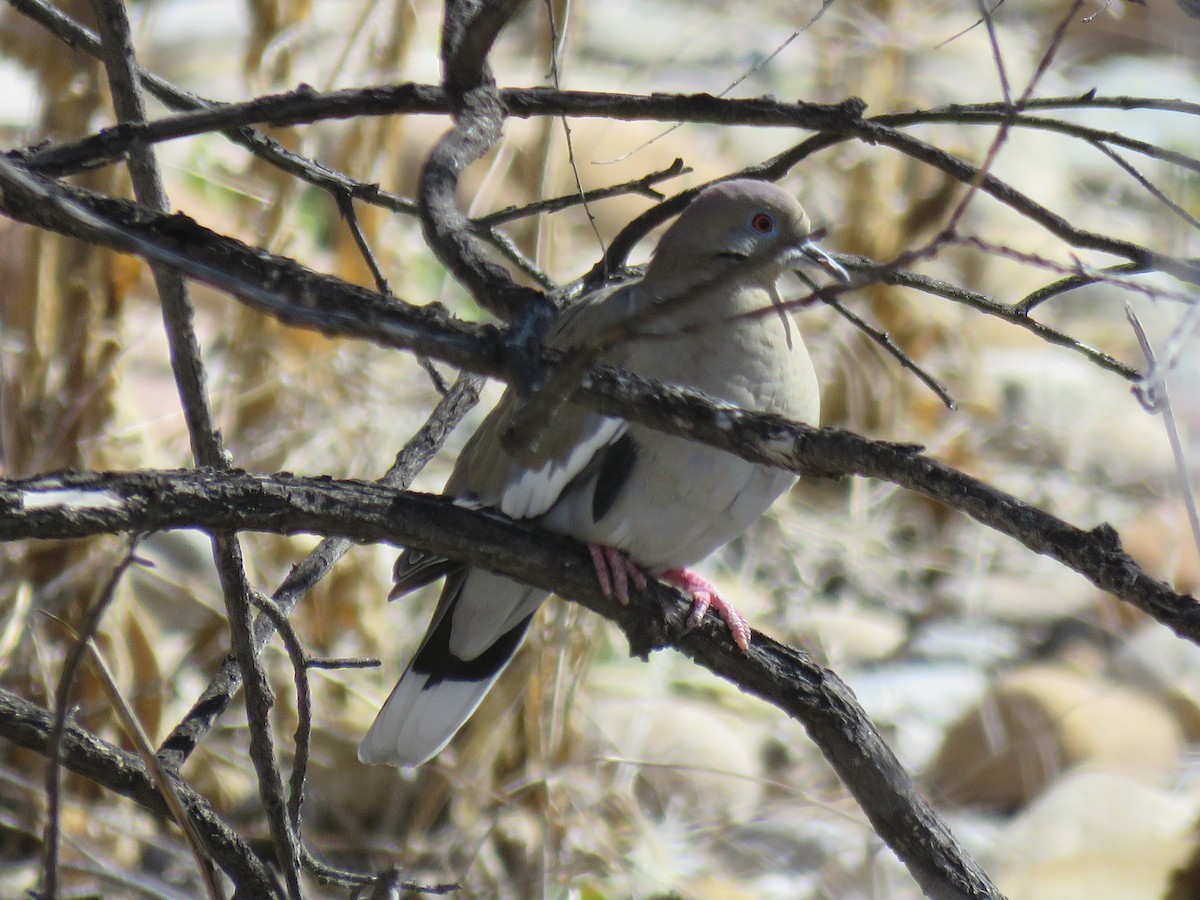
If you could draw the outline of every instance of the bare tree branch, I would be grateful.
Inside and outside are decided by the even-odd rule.
[[[0,211],[15,219],[167,262],[190,276],[226,291],[246,304],[289,325],[312,329],[327,335],[359,338],[386,347],[406,349],[487,375],[506,378],[513,368],[512,337],[504,341],[494,327],[470,325],[449,316],[438,306],[417,307],[383,297],[330,276],[318,274],[286,258],[271,255],[211,232],[181,215],[156,217],[126,203],[35,176],[0,156],[0,186],[8,187],[0,202]],[[1031,318],[1022,306],[1001,303],[979,292],[890,266],[880,266],[865,258],[842,255],[838,258],[869,280],[909,287],[963,304],[1031,331],[1041,339],[1079,352],[1098,365],[1133,381],[1141,375],[1116,359]],[[1113,272],[1145,271],[1145,263],[1132,263]]]
[[[228,613],[231,641],[241,669],[250,740],[250,752],[276,855],[290,900],[302,900],[298,840],[287,814],[281,776],[276,761],[269,717],[272,696],[267,677],[258,660],[251,636],[251,587],[247,578],[240,541],[235,533],[213,535],[213,553]],[[159,263],[151,265],[161,300],[172,365],[197,464],[222,469],[230,464],[213,418],[206,389],[206,376],[193,323],[194,313],[182,274]],[[103,56],[119,120],[137,123],[146,121],[130,26],[122,0],[93,0],[102,39]],[[130,169],[135,194],[139,201],[157,212],[166,212],[170,206],[151,148],[136,144],[131,148]]]
[[[841,680],[806,656],[755,632],[748,654],[731,645],[714,615],[693,632],[686,629],[691,600],[657,581],[626,606],[600,593],[586,548],[574,541],[495,514],[464,509],[449,498],[401,493],[363,482],[217,472],[134,472],[130,473],[70,473],[22,481],[0,481],[0,540],[55,534],[64,537],[119,531],[136,520],[142,530],[188,526],[223,531],[235,520],[246,530],[326,532],[357,540],[401,541],[509,575],[575,600],[620,625],[635,656],[670,646],[746,691],[767,700],[801,722],[860,803],[879,834],[896,851],[930,898],[999,898],[986,876],[963,852]],[[57,493],[66,504],[53,504]]]
[[[486,57],[499,31],[524,0],[485,2],[478,0],[446,0],[442,32],[443,83],[456,124],[433,147],[422,168],[419,190],[420,216],[427,243],[441,261],[469,291],[480,306],[509,321],[527,321],[533,318],[530,314],[541,308],[544,320],[549,309],[543,294],[517,285],[507,271],[489,260],[466,214],[457,205],[458,180],[467,166],[481,157],[499,139],[505,114]]]
[[[141,759],[135,754],[116,747],[69,723],[63,732],[62,763],[74,771],[162,816],[169,816],[167,805]],[[168,772],[174,790],[213,859],[246,895],[282,900],[284,894],[276,878],[251,847],[213,811],[208,802],[176,774]],[[0,687],[0,735],[18,745],[46,756],[49,752],[52,717],[47,711]]]
[[[180,527],[326,533],[361,541],[399,541],[495,570],[573,598],[622,626],[636,655],[669,645],[801,719],[862,804],[881,835],[896,849],[931,896],[952,896],[925,867],[945,873],[941,863],[930,864],[929,846],[949,852],[937,832],[942,828],[838,681],[804,657],[757,634],[747,657],[732,650],[711,618],[702,632],[681,634],[691,606],[683,596],[658,584],[649,591],[649,599],[625,607],[598,592],[586,550],[576,543],[494,514],[463,509],[447,498],[399,493],[363,482],[201,471],[197,472],[69,473],[20,481],[0,481],[0,539],[58,538],[124,531]],[[777,461],[783,455],[805,470],[840,468],[866,474],[886,468],[890,479],[935,497],[1069,565],[1101,587],[1137,605],[1186,638],[1200,641],[1200,605],[1146,575],[1122,552],[1115,532],[1104,524],[1087,533],[907,448],[883,445],[830,429],[818,431],[766,416],[739,413],[675,391],[661,391],[687,404],[689,425],[723,434],[756,434],[761,461]]]
[[[395,488],[407,488],[417,474],[442,445],[447,436],[477,401],[482,380],[475,376],[461,376],[398,455],[394,464],[380,480],[380,484]],[[159,755],[178,771],[228,706],[241,684],[241,674],[235,658],[231,654],[224,662],[216,675],[185,717],[171,732],[160,747]],[[323,578],[351,547],[352,540],[327,536],[307,557],[294,567],[271,598],[285,615]],[[274,634],[274,624],[268,616],[260,616],[254,624],[254,646],[260,652]]]
[[[506,114],[517,119],[551,115],[573,118],[610,118],[625,121],[683,121],[693,124],[802,128],[849,138],[859,121],[894,128],[937,123],[991,125],[1011,120],[1014,127],[1056,132],[1070,137],[1116,145],[1196,172],[1200,161],[1185,153],[1134,139],[1115,131],[1098,129],[1063,120],[1020,113],[997,103],[953,104],[926,110],[882,114],[862,120],[863,103],[853,99],[835,105],[779,101],[772,98],[719,98],[704,94],[619,94],[532,87],[499,89]],[[365,116],[404,115],[450,115],[452,108],[443,87],[404,83],[322,92],[305,87],[234,103],[212,105],[141,124],[123,123],[74,141],[27,149],[23,154],[32,167],[45,175],[63,175],[118,162],[135,143],[150,144],[260,124],[277,126],[298,125]],[[1143,97],[1082,97],[1029,99],[1024,110],[1079,109],[1160,110],[1200,117],[1200,104]],[[357,198],[412,215],[417,213],[412,200],[397,204],[384,192],[368,196],[378,185],[366,185],[342,175],[346,182],[337,185]],[[9,0],[22,5],[31,0]]]
[[[453,511],[453,500],[396,492],[362,482],[294,479],[283,476],[147,473],[120,475],[68,473],[27,480],[0,480],[0,540],[83,537],[93,534],[197,526],[221,531],[240,523],[244,529],[286,533],[309,531],[364,541],[398,542],[489,567],[495,560],[474,555],[468,544],[503,533],[514,549],[525,544],[512,532],[489,532],[481,524],[502,518],[483,515],[477,528]],[[616,415],[631,401],[644,411],[634,418],[673,434],[688,435],[755,461],[809,475],[828,477],[849,474],[884,479],[934,499],[1079,572],[1096,586],[1142,609],[1184,638],[1200,643],[1200,604],[1149,576],[1122,552],[1116,531],[1104,523],[1087,532],[919,452],[919,448],[873,441],[836,428],[817,429],[770,415],[751,413],[684,390],[656,385],[615,369],[599,369],[584,379],[583,390],[592,391],[600,411]],[[358,502],[359,512],[346,522],[331,512],[341,497],[347,511]],[[446,537],[457,528],[471,531],[471,536]],[[504,528],[526,528],[529,535],[539,533],[535,527],[504,524]]]
[[[502,223],[629,191],[660,199],[652,184],[683,170],[683,164],[606,189],[543,200],[470,219],[457,203],[460,177],[497,142],[507,117],[553,116],[805,129],[813,135],[739,175],[776,181],[822,150],[852,141],[891,149],[962,184],[948,225],[918,249],[893,250],[886,264],[855,257],[853,290],[877,283],[908,287],[997,316],[1129,380],[1141,378],[1135,369],[1030,316],[1037,305],[1083,285],[1103,282],[1156,297],[1188,297],[1126,276],[1161,271],[1188,285],[1200,284],[1200,262],[1088,228],[991,174],[992,161],[1016,128],[1052,132],[1096,148],[1126,177],[1190,226],[1197,221],[1118,151],[1128,151],[1187,172],[1200,171],[1200,159],[1126,136],[1062,120],[1044,111],[1143,108],[1199,116],[1200,105],[1155,98],[1105,97],[1032,98],[1081,3],[1071,4],[1016,100],[992,10],[981,4],[1003,101],[865,117],[862,100],[817,104],[672,94],[642,95],[497,87],[488,60],[498,35],[523,5],[521,0],[446,0],[441,27],[441,85],[405,84],[323,93],[307,88],[221,105],[187,93],[137,65],[122,0],[92,0],[100,15],[99,38],[41,0],[8,0],[54,35],[106,62],[119,121],[115,127],[65,145],[32,147],[0,156],[0,212],[20,221],[148,259],[161,293],[181,400],[200,471],[60,474],[0,482],[0,540],[74,537],[195,526],[211,532],[232,634],[232,651],[214,682],[162,746],[163,765],[179,769],[244,683],[252,759],[288,897],[301,897],[300,866],[349,886],[367,879],[317,862],[301,841],[301,808],[310,715],[305,669],[312,662],[285,620],[290,609],[355,541],[401,541],[572,596],[623,627],[635,655],[670,646],[801,720],[884,838],[931,897],[1000,897],[984,872],[963,852],[836,675],[760,635],[747,656],[734,651],[710,621],[694,633],[683,629],[690,606],[680,594],[656,584],[626,608],[599,595],[587,554],[572,541],[438,498],[401,492],[477,394],[479,378],[463,376],[381,484],[230,471],[209,407],[184,277],[204,281],[284,323],[405,350],[502,379],[548,403],[579,403],[800,474],[880,478],[931,498],[1061,562],[1192,640],[1200,643],[1200,613],[1194,600],[1153,579],[1122,552],[1117,533],[1104,523],[1086,532],[925,455],[915,446],[874,442],[845,431],[815,429],[736,408],[589,363],[545,352],[540,339],[557,305],[629,273],[623,269],[636,243],[691,201],[693,190],[665,200],[629,224],[587,276],[560,290],[500,228]],[[218,131],[281,170],[332,193],[374,275],[379,294],[364,290],[171,216],[150,147],[156,142]],[[251,127],[399,114],[449,116],[453,123],[424,162],[416,203],[290,152]],[[395,300],[354,216],[356,199],[419,217],[428,247],[481,306],[507,322],[504,329],[463,324],[435,305],[421,308]],[[951,245],[1006,256],[1065,277],[1011,304],[910,270]],[[1076,259],[1074,267],[958,232],[955,224],[978,195],[988,195],[1070,247],[1115,256],[1115,265]],[[250,603],[258,597],[241,561],[241,530],[324,533],[322,545],[287,577],[253,623]],[[288,803],[269,730],[270,688],[256,655],[279,628],[293,660],[301,719]],[[205,844],[246,895],[281,896],[286,890],[197,799],[189,795]],[[159,810],[162,796],[121,779],[127,762],[113,749],[68,726],[61,746],[65,762]],[[930,123],[997,127],[982,165],[916,137],[908,129]],[[126,203],[52,179],[126,159],[140,203]],[[39,749],[38,709],[0,692],[0,733]],[[141,98],[142,89],[187,112],[148,123]],[[830,290],[840,313],[859,320]],[[518,269],[541,288],[522,287]],[[877,330],[889,353],[905,356]]]

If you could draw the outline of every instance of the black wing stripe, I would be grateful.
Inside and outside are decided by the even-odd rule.
[[[638,456],[637,445],[629,434],[624,435],[601,451],[602,457],[596,477],[592,500],[592,510],[593,522],[598,522],[610,511],[632,472]]]
[[[429,633],[411,664],[412,671],[429,676],[423,690],[429,690],[444,681],[487,681],[506,665],[516,651],[532,618],[533,612],[513,626],[477,657],[467,660],[461,659],[449,649],[454,604],[457,597],[446,606],[446,611]],[[461,593],[466,577],[465,572],[460,575],[451,575],[459,582],[452,589]]]

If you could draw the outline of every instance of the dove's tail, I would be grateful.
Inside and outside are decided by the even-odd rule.
[[[545,598],[547,593],[493,573],[464,567],[448,574],[436,614],[418,652],[401,677],[358,749],[358,757],[364,763],[386,763],[402,767],[416,767],[442,750],[477,707],[517,651],[533,615]]]

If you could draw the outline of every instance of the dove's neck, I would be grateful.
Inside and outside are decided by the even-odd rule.
[[[648,278],[640,286],[632,305],[639,321],[637,330],[642,333],[661,334],[681,330],[708,328],[739,327],[743,324],[750,325],[757,316],[776,314],[770,309],[779,300],[774,280],[766,277],[748,278],[742,273],[718,273],[714,277],[702,272],[692,281],[674,280],[668,293]]]

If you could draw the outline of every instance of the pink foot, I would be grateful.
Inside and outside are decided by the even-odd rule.
[[[711,607],[717,612],[728,628],[735,644],[743,651],[747,651],[750,643],[751,629],[745,617],[730,603],[723,599],[714,585],[687,569],[669,569],[658,576],[661,580],[678,588],[692,596],[693,606],[687,622],[687,628],[692,629],[699,625],[708,609]]]
[[[622,605],[629,604],[629,582],[631,581],[641,590],[647,586],[646,574],[622,552],[614,548],[596,544],[588,545],[595,572],[602,592],[607,597],[615,596]]]

